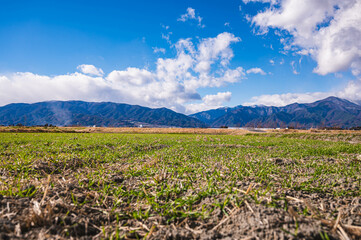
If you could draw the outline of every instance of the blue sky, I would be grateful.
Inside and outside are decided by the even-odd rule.
[[[223,106],[232,106],[243,104],[285,105],[295,101],[302,102],[314,101],[333,94],[357,102],[361,99],[360,91],[361,47],[359,43],[360,23],[360,1],[312,1],[280,0],[232,0],[222,1],[218,0],[149,1],[3,1],[0,14],[0,105],[16,102],[33,102],[51,100],[75,100],[124,102],[152,107],[168,107],[176,111],[188,113]],[[332,32],[343,36],[345,27],[353,28],[351,36],[344,41],[326,34]],[[345,21],[346,16],[350,16],[355,10],[353,21]],[[332,53],[335,43],[339,51]],[[330,62],[329,57],[336,58]]]

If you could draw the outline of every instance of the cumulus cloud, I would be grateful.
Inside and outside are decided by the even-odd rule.
[[[26,72],[17,72],[19,73],[14,73],[4,76],[0,76],[0,83],[2,87],[0,91],[0,105],[19,102],[32,102],[52,100],[67,100],[80,99],[90,101],[98,101],[104,98],[103,97],[112,96],[111,89],[102,77],[89,76],[82,73],[74,73],[65,75],[51,76],[53,77]]]
[[[104,74],[103,70],[101,68],[97,68],[93,65],[83,64],[77,67],[77,69],[81,71],[82,73],[96,76],[103,76]]]
[[[185,14],[183,14],[176,20],[179,21],[184,22],[191,19],[192,20],[194,20],[198,22],[198,26],[202,28],[206,27],[204,26],[206,25],[202,24],[202,20],[203,18],[198,15],[196,15],[195,10],[194,8],[188,7]]]
[[[106,75],[99,69],[92,65],[78,65],[79,72],[54,76],[39,75],[32,73],[24,72],[0,75],[0,105],[16,102],[33,102],[51,100],[73,100],[122,102],[152,107],[167,107],[176,111],[191,113],[195,107],[187,107],[194,102],[201,101],[204,110],[208,105],[217,106],[230,99],[231,93],[220,93],[214,96],[210,95],[201,98],[197,90],[201,88],[217,87],[240,81],[245,75],[243,68],[239,67],[235,69],[229,68],[229,63],[233,56],[233,52],[230,45],[241,40],[230,33],[224,32],[213,38],[206,38],[193,43],[191,39],[181,39],[174,45],[177,52],[174,58],[158,58],[155,69],[137,68],[130,67],[122,70],[115,70]]]
[[[361,104],[361,79],[348,82],[346,86],[338,91],[324,92],[302,93],[290,93],[280,94],[266,95],[256,96],[252,98],[250,102],[242,104],[247,106],[252,105],[280,106],[284,106],[293,103],[310,103],[319,100],[323,99],[330,96],[334,96],[348,100],[356,103]]]
[[[254,73],[252,74],[257,74],[266,75],[266,73],[260,68],[252,68],[248,70],[245,72],[248,74]]]
[[[252,23],[259,28],[259,32],[263,34],[267,33],[270,28],[278,30],[282,30],[277,32],[281,37],[281,42],[285,45],[285,50],[294,51],[300,54],[312,56],[317,61],[317,66],[313,71],[319,74],[323,75],[351,69],[354,75],[359,75],[361,72],[361,35],[361,0],[322,0],[318,1],[310,0],[260,0],[257,2],[267,2],[268,6],[265,10],[260,12],[252,18]],[[244,0],[245,3],[255,2],[251,0]]]
[[[224,103],[230,101],[232,94],[231,92],[220,92],[215,95],[207,95],[202,98],[202,102],[201,103],[197,103],[189,104],[186,106],[186,112],[189,113],[194,113],[211,109],[215,109],[223,106]]]

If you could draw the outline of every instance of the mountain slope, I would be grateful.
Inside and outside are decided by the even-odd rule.
[[[211,124],[214,120],[224,115],[228,112],[234,110],[233,108],[224,107],[222,108],[214,109],[197,113],[195,114],[190,115],[190,116],[200,120],[201,121],[207,124]]]
[[[52,101],[50,102],[43,102],[31,104],[10,104],[0,108],[0,125],[15,125],[20,124],[29,126],[34,125],[39,125],[50,124],[60,126],[71,125],[92,126],[90,125],[105,126],[112,126],[116,127],[123,126],[137,126],[141,125],[150,126],[164,126],[187,127],[206,127],[206,124],[196,119],[173,111],[165,108],[154,109],[133,105],[104,102],[99,103],[78,101]]]
[[[236,108],[230,109],[217,117],[208,119],[207,123],[213,127],[227,126],[234,127],[290,127],[304,128],[319,127],[338,127],[347,128],[361,126],[361,106],[345,100],[334,97],[330,97],[322,100],[307,104],[300,104],[296,103],[281,107],[253,106],[237,106]],[[191,115],[193,117],[202,120],[199,116],[207,115],[209,111],[205,111]]]

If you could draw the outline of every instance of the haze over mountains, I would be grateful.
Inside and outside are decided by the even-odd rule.
[[[96,102],[70,101],[54,101],[29,104],[20,103],[7,105],[0,108],[0,125],[22,125],[29,126],[49,124],[59,126],[71,126],[75,125],[84,126],[131,127],[137,127],[141,126],[148,127],[219,127],[223,126],[234,127],[262,127],[275,128],[279,127],[283,128],[287,127],[300,128],[319,128],[328,127],[349,128],[361,126],[361,106],[346,100],[334,97],[330,97],[313,103],[303,104],[294,103],[283,107],[261,106],[239,106],[232,108],[222,108],[200,112],[189,116],[164,108],[153,109],[141,106],[108,102],[94,103]]]

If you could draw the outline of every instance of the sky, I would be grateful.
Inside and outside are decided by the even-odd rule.
[[[0,106],[12,103],[31,103],[43,101],[62,100],[106,101],[139,105],[155,108],[164,107],[186,114],[227,106],[252,105],[282,106],[296,102],[302,103],[311,102],[331,96],[341,97],[361,104],[361,0],[190,0],[168,1],[153,0],[113,1],[74,0],[51,1],[5,0],[0,2]]]

